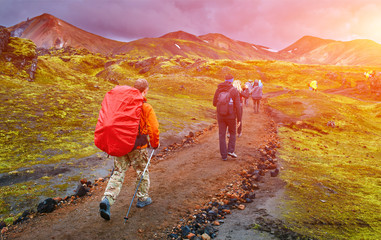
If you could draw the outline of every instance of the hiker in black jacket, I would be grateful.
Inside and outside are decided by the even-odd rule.
[[[213,101],[213,105],[217,107],[217,117],[219,129],[219,139],[220,153],[223,160],[226,161],[228,155],[234,158],[238,158],[235,152],[236,132],[237,127],[236,125],[240,126],[242,121],[241,116],[240,97],[239,93],[236,88],[233,87],[232,83],[234,79],[233,75],[228,74],[225,78],[224,82],[219,84],[215,93]],[[227,112],[219,110],[224,107],[220,107],[222,104],[223,92],[229,92],[228,110]],[[226,130],[228,129],[230,135],[229,139],[228,146],[226,146]]]

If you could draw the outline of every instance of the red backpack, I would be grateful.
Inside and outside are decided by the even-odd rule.
[[[138,89],[128,86],[116,86],[106,94],[103,100],[101,109],[99,113],[98,121],[96,125],[94,137],[94,142],[97,147],[111,156],[123,156],[130,152],[134,147],[136,138],[138,134],[141,114],[143,101],[143,97]]]

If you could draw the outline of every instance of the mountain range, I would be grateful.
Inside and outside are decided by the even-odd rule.
[[[280,60],[298,63],[307,64],[342,65],[357,65],[380,66],[381,62],[378,60],[381,55],[381,45],[373,41],[369,40],[338,41],[309,36],[305,36],[286,48],[279,51],[275,51],[267,47],[250,43],[234,40],[218,33],[211,33],[204,35],[198,36],[182,31],[171,32],[160,37],[152,38],[144,38],[128,42],[122,42],[109,39],[87,32],[49,14],[45,14],[29,19],[8,28],[12,36],[30,39],[40,48],[60,48],[64,47],[85,48],[93,52],[107,55],[124,54],[143,57],[180,55],[186,57],[205,57],[213,59],[254,60]]]

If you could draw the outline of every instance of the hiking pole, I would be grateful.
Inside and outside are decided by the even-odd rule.
[[[128,211],[125,217],[124,216],[125,222],[124,222],[125,224],[128,219],[128,216],[133,202],[136,194],[139,188],[141,182],[147,169],[148,169],[148,166],[155,150],[156,149],[153,149],[149,158],[146,166],[143,172],[136,189],[130,204],[129,207]]]

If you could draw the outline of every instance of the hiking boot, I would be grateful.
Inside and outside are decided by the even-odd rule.
[[[222,158],[223,161],[227,161],[227,158]]]
[[[105,219],[106,220],[110,220],[110,205],[109,201],[107,197],[103,197],[105,198],[100,202],[100,213],[101,217]]]
[[[138,199],[136,206],[139,208],[142,208],[152,203],[152,199],[149,197],[144,201],[142,201]]]
[[[238,138],[242,136],[242,133],[239,133],[237,136]]]
[[[234,158],[235,158],[239,157],[233,152],[228,152],[228,155]]]

